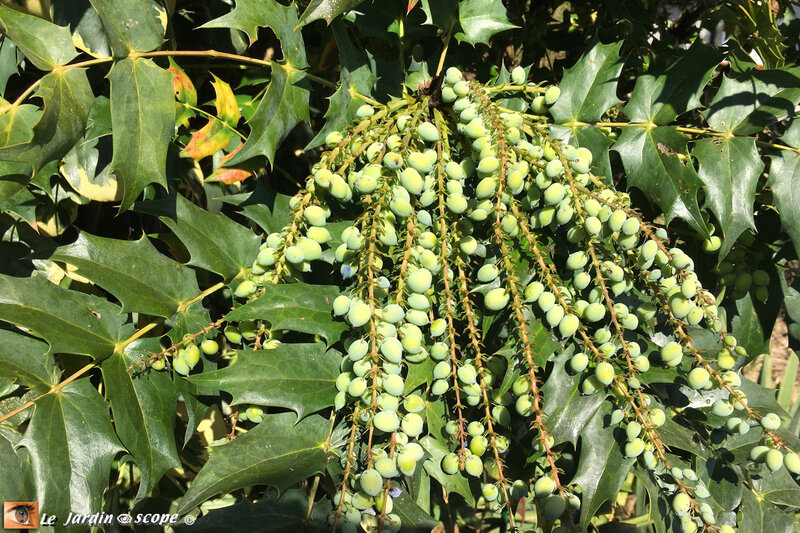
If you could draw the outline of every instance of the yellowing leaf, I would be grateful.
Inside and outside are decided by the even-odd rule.
[[[236,99],[229,84],[214,76],[213,86],[216,94],[216,99],[215,104],[217,112],[217,117],[234,128],[238,122],[241,115]]]
[[[232,136],[232,132],[218,119],[212,118],[204,127],[192,134],[192,137],[188,145],[181,151],[181,155],[187,157],[197,160],[212,155],[227,146]]]
[[[231,184],[243,181],[254,174],[252,172],[247,170],[232,168],[221,166],[226,162],[232,158],[241,148],[244,144],[240,143],[233,151],[222,157],[220,165],[208,179],[207,181],[219,181],[227,184]]]
[[[179,123],[187,127],[189,119],[195,116],[195,112],[191,107],[197,106],[197,92],[191,80],[182,68],[176,64],[172,58],[169,58],[170,66],[167,70],[173,74],[173,85],[176,101],[176,124]]]

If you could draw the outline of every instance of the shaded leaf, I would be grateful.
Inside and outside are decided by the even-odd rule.
[[[72,44],[70,28],[57,25],[35,16],[12,9],[4,5],[0,5],[0,33],[11,39],[31,63],[37,68],[44,71],[52,70],[55,66],[67,64],[79,54]]]
[[[426,436],[419,440],[419,443],[430,456],[424,460],[423,467],[428,474],[439,482],[446,492],[451,493],[456,493],[462,496],[467,504],[471,506],[475,504],[475,498],[470,489],[468,478],[460,472],[452,475],[445,474],[441,468],[441,464],[443,457],[451,450],[443,443],[434,437]]]
[[[150,202],[137,205],[137,210],[156,214],[176,235],[191,254],[190,264],[220,274],[227,280],[233,279],[247,268],[251,267],[260,243],[260,238],[246,227],[240,225],[226,216],[211,213],[193,204],[178,194],[173,200],[164,202]]]
[[[347,11],[352,9],[364,0],[311,0],[306,9],[302,14],[297,24],[298,28],[306,25],[315,20],[324,19],[329,26],[334,18]]]
[[[111,406],[117,433],[121,441],[132,454],[141,472],[142,478],[136,500],[140,499],[147,495],[169,468],[180,468],[181,464],[178,458],[174,430],[177,402],[177,396],[169,373],[138,369],[128,372],[127,367],[139,362],[142,354],[157,353],[161,351],[158,339],[138,339],[127,346],[124,354],[116,353],[104,361],[101,366],[107,396]]]
[[[422,8],[426,16],[425,24],[431,24],[436,26],[445,31],[449,31],[451,24],[455,21],[455,17],[458,10],[458,0],[421,0]]]
[[[122,181],[124,189],[121,210],[127,209],[146,186],[153,182],[167,188],[166,165],[167,149],[173,134],[175,109],[173,97],[173,75],[157,66],[149,59],[127,58],[115,63],[108,76],[111,83],[111,115],[113,131],[113,157],[111,168]]]
[[[581,395],[579,388],[581,380],[581,374],[571,375],[567,371],[566,366],[571,358],[573,352],[569,351],[561,354],[555,359],[553,369],[549,377],[540,390],[542,397],[546,399],[543,408],[545,424],[556,444],[568,441],[576,445],[579,436],[586,425],[594,416],[604,399],[601,394]],[[610,427],[605,431],[611,431]]]
[[[503,31],[517,27],[509,22],[506,9],[501,0],[464,0],[458,3],[458,16],[462,31],[455,34],[456,39],[460,42],[467,42],[473,46],[479,43],[488,44],[493,35]]]
[[[675,217],[684,219],[702,235],[708,236],[708,232],[698,206],[697,195],[702,183],[688,158],[687,138],[682,135],[673,127],[657,127],[649,129],[642,127],[625,127],[613,149],[619,153],[628,176],[628,187],[638,187],[651,202],[657,205],[663,212],[668,223]]]
[[[72,41],[74,46],[96,57],[109,57],[112,53],[100,17],[92,6],[89,0],[66,0],[51,2],[52,21],[61,26],[68,26],[72,31]]]
[[[14,444],[10,441],[0,432],[0,477],[4,480],[10,480],[14,483],[8,482],[0,484],[0,501],[27,501],[34,500],[35,494],[33,486],[31,466],[27,460],[15,450]]]
[[[252,171],[241,169],[224,167],[224,164],[228,161],[242,148],[243,144],[240,142],[238,146],[231,152],[223,156],[220,161],[220,165],[206,181],[219,181],[228,184],[236,183],[244,180],[253,175]]]
[[[768,502],[760,498],[748,490],[742,492],[742,502],[738,529],[750,533],[792,533],[795,522],[792,516],[784,512],[779,508]]]
[[[146,52],[154,50],[162,44],[167,23],[167,14],[165,8],[153,0],[138,0],[134,2],[121,2],[113,0],[90,0],[91,4],[98,13],[108,38],[114,57],[126,57],[131,52]]]
[[[299,418],[333,405],[336,392],[335,382],[340,372],[341,356],[335,352],[326,352],[324,343],[295,344],[282,343],[273,349],[252,351],[248,350],[238,351],[235,361],[229,366],[215,371],[192,375],[188,380],[199,385],[226,391],[233,396],[232,404],[251,404],[282,407],[294,410]]]
[[[272,63],[272,80],[255,113],[248,123],[250,127],[250,135],[242,148],[229,162],[229,166],[235,166],[253,157],[260,156],[266,157],[270,164],[274,164],[275,151],[294,127],[303,121],[309,121],[309,87],[303,71],[290,71],[276,63]]]
[[[54,358],[48,352],[49,347],[44,343],[22,334],[0,328],[0,378],[9,378],[20,384],[40,392],[46,392],[58,383],[61,372],[56,366]]]
[[[225,445],[213,448],[210,458],[200,471],[181,501],[176,512],[183,514],[213,496],[247,486],[256,485],[275,486],[280,490],[305,479],[315,473],[323,470],[327,461],[327,453],[324,446],[330,427],[329,421],[325,418],[315,415],[303,419],[295,425],[296,416],[292,413],[265,414],[264,420],[249,431]]]
[[[597,122],[605,111],[620,102],[616,95],[618,80],[623,64],[619,52],[622,41],[606,45],[597,42],[573,67],[564,71],[563,78],[560,84],[561,96],[549,110],[555,121],[562,124],[574,121]]]
[[[765,331],[761,321],[762,317],[760,312],[755,307],[752,295],[749,293],[736,301],[737,314],[731,319],[731,332],[735,335],[738,344],[742,346],[746,349],[748,354],[753,354],[753,356],[769,352],[769,341],[770,333]]]
[[[724,239],[719,252],[719,257],[725,257],[741,233],[750,228],[755,229],[753,215],[756,187],[764,165],[757,150],[755,138],[708,138],[697,141],[692,153],[699,163],[698,176],[706,185],[705,190],[706,202],[719,222],[723,233]]]
[[[780,214],[782,228],[786,231],[792,240],[796,253],[800,254],[800,189],[796,185],[800,180],[800,154],[788,151],[782,151],[777,154],[769,156],[770,162],[769,176],[767,184],[772,190],[773,199]]]
[[[403,530],[412,533],[427,533],[437,526],[440,522],[433,518],[418,505],[408,493],[405,489],[397,497],[393,499],[393,513],[399,517],[403,525]]]
[[[107,487],[112,461],[115,455],[122,450],[110,421],[107,404],[88,379],[78,379],[68,384],[56,394],[48,394],[39,399],[25,435],[20,444],[29,451],[33,470],[37,501],[50,513],[66,517],[69,512],[89,514],[102,511],[102,495]]]
[[[168,317],[175,313],[182,302],[190,300],[200,292],[193,272],[158,252],[145,235],[137,241],[126,241],[95,236],[82,231],[74,243],[60,247],[50,258],[76,266],[79,274],[91,280],[110,292],[120,301],[125,311]]]
[[[286,6],[274,0],[236,0],[236,7],[227,14],[203,24],[200,28],[233,28],[248,34],[250,45],[256,41],[259,27],[270,27],[280,40],[285,60],[294,68],[301,69],[308,66],[301,32],[296,30],[298,23],[297,9],[294,3]]]
[[[311,285],[303,283],[294,283],[290,284],[268,284],[263,287],[263,293],[256,299],[230,312],[225,318],[229,321],[237,321],[259,319],[269,321],[273,330],[284,329],[319,335],[325,338],[330,345],[338,341],[342,333],[350,328],[341,320],[335,320],[331,313],[333,300],[340,294],[337,287],[328,285]]]
[[[28,278],[15,278],[0,274],[0,316],[4,320],[29,329],[49,343],[52,352],[88,355],[96,359],[102,359],[113,352],[116,343],[124,338],[122,322],[124,316],[120,307],[98,297],[64,289],[48,281],[41,274]]]

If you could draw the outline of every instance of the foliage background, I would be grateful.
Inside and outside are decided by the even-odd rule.
[[[357,0],[319,0],[284,5],[273,0],[142,2],[76,1],[12,2],[0,9],[0,86],[3,96],[0,196],[0,314],[4,347],[0,353],[0,470],[20,484],[0,488],[3,499],[37,498],[52,504],[58,514],[89,510],[186,511],[221,492],[231,492],[201,504],[204,511],[236,502],[254,523],[286,526],[306,520],[307,492],[330,439],[328,418],[312,413],[295,426],[295,415],[278,413],[208,457],[207,442],[226,437],[232,422],[210,406],[239,401],[313,413],[333,403],[322,391],[315,399],[239,397],[252,390],[271,390],[270,376],[289,371],[297,350],[320,356],[326,347],[311,338],[333,344],[341,332],[327,318],[326,293],[266,294],[260,306],[240,311],[237,320],[266,319],[276,328],[298,329],[291,317],[319,313],[306,329],[287,333],[285,340],[305,343],[277,354],[273,366],[243,378],[230,353],[204,359],[192,379],[127,370],[145,354],[159,352],[187,334],[214,334],[221,316],[236,304],[227,286],[252,264],[262,233],[282,228],[290,195],[302,184],[327,132],[343,127],[366,96],[383,101],[417,85],[435,72],[446,41],[446,61],[484,82],[517,65],[531,66],[531,80],[562,83],[562,92],[578,96],[562,107],[559,137],[575,137],[595,151],[595,160],[620,189],[631,188],[635,204],[647,217],[667,222],[674,240],[693,252],[704,285],[718,288],[732,331],[754,356],[765,352],[776,317],[786,315],[792,347],[799,341],[800,301],[795,283],[800,227],[795,181],[800,173],[800,127],[794,117],[800,99],[798,21],[794,2],[705,1],[509,2],[477,0],[361,3]],[[800,505],[793,479],[757,479],[752,486],[770,497],[756,500],[740,485],[719,488],[724,498],[741,503],[742,516],[778,517],[771,505],[795,512]],[[296,480],[281,476],[280,451],[267,457],[269,466],[241,477],[224,469],[240,465],[250,448],[263,449],[258,436],[275,435],[294,446],[309,438],[307,452],[291,459],[308,467]],[[729,249],[749,270],[766,269],[771,279],[766,296],[723,286],[715,269]],[[617,485],[639,498],[626,511],[642,527],[661,518],[643,495],[654,487],[631,479],[608,482],[604,499],[614,500]],[[232,480],[229,486],[187,489],[203,464]],[[194,527],[212,529],[243,514],[240,507],[211,513]],[[704,215],[723,239],[721,254],[702,253],[708,233]],[[272,517],[277,505],[266,484],[284,488],[304,482],[281,496],[284,523]],[[758,528],[791,532],[792,521],[775,518]],[[650,86],[675,94],[667,103],[646,96]],[[793,417],[798,411],[785,387],[778,398]],[[319,361],[320,383],[339,372]],[[192,83],[177,87],[179,104],[174,104],[175,72]],[[591,66],[567,72],[590,50]],[[725,151],[728,167],[717,164],[716,149]],[[586,80],[606,80],[587,93]],[[328,512],[322,504],[311,509],[315,518]],[[324,475],[318,492],[333,490]],[[15,411],[39,396],[35,408]],[[85,61],[85,69],[58,67]],[[603,122],[606,130],[579,124]],[[650,121],[651,130],[630,125]],[[234,156],[243,135],[250,139]]]

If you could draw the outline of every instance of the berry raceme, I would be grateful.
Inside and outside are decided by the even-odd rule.
[[[549,367],[540,362],[531,326],[562,344],[559,352],[572,353],[565,369],[580,378],[580,392],[601,395],[615,406],[611,421],[629,436],[621,451],[655,472],[671,471],[674,458],[666,453],[658,432],[668,411],[643,378],[653,365],[674,373],[675,379],[700,392],[721,388],[725,395],[708,411],[719,417],[740,417],[734,431],[759,424],[767,436],[781,424],[769,415],[761,418],[747,407],[735,366],[744,353],[734,338],[724,333],[712,296],[699,283],[690,258],[678,248],[669,248],[665,232],[645,222],[629,207],[630,198],[591,175],[593,152],[553,141],[543,127],[520,113],[501,108],[497,101],[512,96],[530,99],[530,109],[544,111],[558,99],[558,90],[525,85],[524,71],[512,72],[512,85],[483,86],[465,81],[456,69],[447,70],[438,105],[425,95],[390,102],[387,106],[362,105],[352,128],[328,135],[325,151],[312,169],[305,188],[290,201],[292,224],[268,237],[258,253],[250,277],[237,285],[235,297],[254,298],[262,285],[298,279],[315,268],[327,273],[332,260],[345,288],[332,303],[332,314],[349,325],[334,406],[351,426],[350,439],[341,456],[343,472],[334,520],[345,525],[367,513],[385,526],[394,522],[388,491],[431,459],[421,444],[427,434],[450,448],[437,464],[444,475],[481,478],[480,495],[491,510],[509,509],[526,493],[514,488],[531,485],[549,520],[577,520],[580,502],[555,467],[559,450],[544,422],[542,389]],[[675,514],[697,525],[713,523],[713,514],[701,501],[708,492],[698,484],[663,483],[662,489],[671,496]],[[503,462],[518,425],[530,427],[536,457],[533,470],[517,481]],[[687,328],[705,328],[725,339],[726,347],[717,354],[700,353],[693,348]],[[796,456],[783,454],[766,465],[799,470]],[[446,425],[428,418],[431,404],[447,413]],[[331,234],[329,221],[350,221],[343,231]],[[501,324],[491,334],[484,332],[484,324]],[[505,345],[507,356],[493,355]]]

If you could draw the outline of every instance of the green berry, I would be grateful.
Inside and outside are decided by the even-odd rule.
[[[491,311],[498,311],[506,307],[509,301],[509,295],[503,287],[490,290],[485,296],[484,301],[485,308]]]
[[[709,375],[708,371],[704,368],[700,367],[696,367],[689,372],[688,377],[688,382],[690,387],[696,390],[699,390],[703,388],[708,384],[709,380]]]
[[[613,366],[609,363],[604,361],[598,364],[595,370],[595,376],[599,382],[605,385],[609,385],[614,379],[615,373]]]
[[[181,375],[186,376],[190,373],[190,368],[188,364],[183,359],[177,358],[173,358],[172,365],[174,371]]]
[[[380,473],[375,469],[368,469],[361,473],[359,480],[359,484],[364,493],[374,497],[383,489],[383,479]]]
[[[397,430],[401,424],[396,412],[392,411],[380,411],[374,416],[373,421],[375,428],[386,433],[391,433]]]
[[[774,431],[780,428],[781,424],[781,419],[777,414],[773,413],[768,413],[763,416],[760,422],[762,427],[767,430]]]
[[[771,472],[775,472],[781,468],[784,463],[784,459],[783,455],[780,450],[774,449],[770,449],[766,454],[765,459],[765,463],[767,467]]]
[[[555,481],[551,477],[545,476],[537,479],[534,485],[534,493],[536,498],[542,499],[552,494],[556,488]]]
[[[636,438],[625,444],[625,457],[631,458],[639,456],[643,452],[645,448],[645,444],[643,440],[639,438]]]
[[[464,467],[467,474],[474,477],[478,477],[483,471],[483,463],[480,457],[474,455],[470,455],[466,457]]]
[[[682,492],[680,492],[674,496],[672,502],[672,508],[676,515],[680,517],[686,515],[689,511],[691,505],[691,501],[688,495]]]

